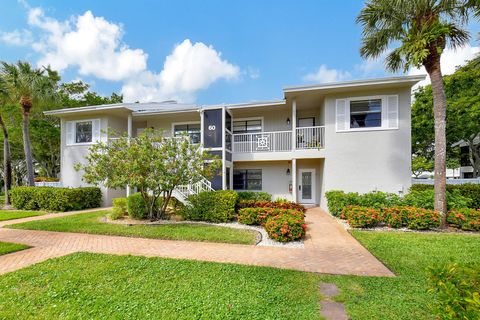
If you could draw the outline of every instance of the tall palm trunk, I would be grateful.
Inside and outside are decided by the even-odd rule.
[[[10,147],[7,127],[6,126],[1,115],[0,116],[0,125],[2,129],[4,138],[4,172],[5,194],[5,198],[4,205],[10,205],[10,197],[9,192],[11,188],[12,180],[12,168],[10,154]]]
[[[447,102],[445,94],[444,87],[440,64],[440,56],[438,55],[430,63],[425,65],[426,69],[430,76],[432,88],[434,109],[435,135],[435,158],[434,181],[434,190],[435,196],[434,205],[434,209],[442,214],[441,228],[446,228],[447,207],[446,194],[446,108]]]
[[[32,103],[31,99],[26,98],[22,97],[20,103],[23,109],[22,116],[22,129],[24,148],[25,157],[27,170],[27,181],[29,186],[34,186],[34,175],[33,160],[32,156],[30,143],[29,124],[29,114],[32,107]]]

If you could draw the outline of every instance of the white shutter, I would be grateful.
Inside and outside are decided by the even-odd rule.
[[[67,121],[66,124],[66,143],[67,145],[71,145],[75,143],[75,123],[72,121]]]
[[[95,143],[101,141],[101,126],[100,119],[95,119],[93,120],[92,121],[92,142]]]
[[[398,119],[399,115],[398,104],[398,96],[396,95],[390,95],[392,96],[387,96],[386,119],[387,117],[387,128],[394,129],[398,128],[398,124],[399,120]]]
[[[344,131],[348,129],[348,125],[347,118],[348,120],[347,113],[347,103],[346,99],[337,99],[336,102],[336,131]]]

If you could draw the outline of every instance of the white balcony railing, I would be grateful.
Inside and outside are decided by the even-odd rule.
[[[265,152],[271,152],[292,151],[292,131],[278,131],[274,132],[247,133],[239,134],[233,134],[233,152],[240,153]]]
[[[276,131],[274,132],[246,133],[233,135],[233,153],[270,152],[293,151],[292,140],[292,131]],[[310,149],[320,149],[324,147],[324,126],[316,126],[314,127],[304,127],[296,129],[295,148],[299,150]]]
[[[324,148],[324,135],[325,131],[323,126],[315,126],[313,127],[306,127],[296,128],[296,149],[319,149]]]

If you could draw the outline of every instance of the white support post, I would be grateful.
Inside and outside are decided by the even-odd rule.
[[[296,130],[297,124],[297,110],[296,99],[293,99],[292,102],[292,150],[295,151],[296,149],[297,134]]]
[[[291,171],[292,179],[292,198],[293,202],[297,202],[297,192],[298,188],[297,183],[297,169],[296,160],[294,157],[292,160],[292,167]]]
[[[132,137],[133,127],[132,119],[132,115],[130,114],[128,115],[127,126],[127,133],[129,141]],[[130,184],[129,186],[127,183],[126,191],[126,195],[127,197],[130,196],[131,192]]]
[[[229,185],[230,183],[229,189],[232,190],[233,190],[233,164],[234,166],[233,162],[231,162],[230,171],[230,178]]]
[[[222,190],[226,190],[227,189],[226,182],[226,149],[225,151],[226,145],[226,132],[225,121],[226,117],[225,113],[226,113],[225,107],[222,107],[222,126],[221,124],[222,132]]]

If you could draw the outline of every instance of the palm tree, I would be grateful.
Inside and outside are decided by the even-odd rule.
[[[48,68],[32,68],[28,62],[19,61],[16,65],[3,62],[1,72],[8,83],[10,94],[14,100],[19,103],[22,109],[22,130],[27,172],[27,181],[30,186],[34,186],[34,176],[33,159],[31,149],[29,127],[29,117],[34,104],[39,104],[53,102],[56,96],[56,88],[59,77],[57,73]]]
[[[10,197],[9,192],[11,188],[12,180],[12,168],[10,150],[10,146],[8,132],[5,122],[3,120],[2,114],[0,114],[0,126],[2,130],[4,138],[4,179],[5,193],[5,197],[4,206],[10,206]],[[4,107],[9,99],[9,93],[7,84],[4,78],[0,76],[0,107]]]
[[[431,79],[433,95],[433,103],[435,126],[435,164],[434,183],[435,195],[434,208],[442,214],[442,227],[446,227],[446,212],[447,208],[446,197],[446,101],[440,63],[442,53],[446,47],[457,48],[466,44],[470,37],[466,27],[470,13],[478,1],[464,0],[368,0],[357,18],[357,22],[363,26],[362,42],[360,52],[361,56],[365,58],[377,58],[387,52],[385,63],[387,69],[394,72],[407,71],[412,67],[419,67],[424,66]]]

